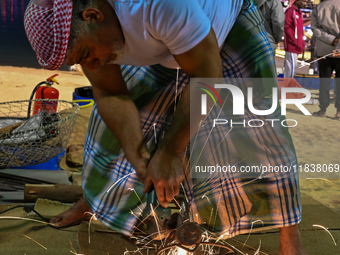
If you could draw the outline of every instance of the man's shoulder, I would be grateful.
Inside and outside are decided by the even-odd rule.
[[[270,9],[274,8],[272,7],[277,7],[278,5],[282,6],[281,1],[279,0],[255,0],[255,1],[258,6],[258,7],[265,6]]]
[[[339,17],[340,9],[340,0],[325,0],[317,6],[316,5],[315,14],[316,14],[315,17],[324,18],[334,18],[334,15],[338,17]],[[321,17],[318,16],[322,15],[321,16]]]
[[[322,2],[315,8],[319,9],[326,8],[331,8],[340,9],[340,1],[338,0],[326,0]]]

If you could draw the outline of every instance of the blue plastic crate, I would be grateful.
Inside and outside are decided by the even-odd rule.
[[[9,167],[12,169],[26,169],[43,170],[61,170],[59,163],[60,159],[65,155],[65,149],[63,152],[46,162],[40,164],[23,166],[17,167]]]

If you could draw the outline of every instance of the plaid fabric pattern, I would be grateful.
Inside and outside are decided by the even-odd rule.
[[[195,221],[212,233],[229,237],[248,232],[252,229],[257,230],[294,225],[301,221],[301,208],[297,173],[288,175],[267,175],[257,179],[233,178],[223,175],[208,179],[187,179],[182,185],[189,199],[191,213]],[[129,236],[138,228],[138,217],[144,208],[146,199],[142,193],[143,185],[139,182],[133,169],[125,157],[116,139],[105,125],[94,106],[85,143],[83,174],[83,188],[85,197],[98,219],[113,229]],[[157,65],[145,67],[122,66],[122,72],[133,99],[140,111],[143,132],[150,148],[155,139],[159,139],[169,125],[175,109],[174,105],[179,99],[181,93],[189,81],[186,75],[180,71],[176,80],[177,70],[169,69]],[[251,1],[245,0],[241,11],[221,51],[224,78],[276,77],[275,65],[270,45],[255,5]],[[232,165],[248,165],[256,162],[260,164],[283,165],[296,164],[295,152],[288,129],[266,125],[261,130],[250,128],[246,129],[236,128],[232,130],[216,130],[213,134],[217,141],[221,140],[225,141],[218,150],[221,155],[216,153],[216,144],[210,144],[213,163],[220,157],[227,158]],[[260,118],[246,110],[245,115],[239,118]],[[270,88],[262,87],[260,93],[265,94]],[[210,132],[208,127],[202,127],[202,133]],[[264,102],[257,102],[259,107],[267,107]],[[276,110],[272,116],[282,119]]]

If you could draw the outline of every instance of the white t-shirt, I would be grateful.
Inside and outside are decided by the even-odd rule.
[[[221,48],[239,13],[242,5],[243,0],[107,0],[114,9],[121,25],[125,41],[125,54],[123,59],[118,64],[141,66],[159,64],[171,68],[175,68],[179,66],[171,54],[177,55],[184,53],[194,47],[206,37],[212,26],[216,35],[220,49]]]

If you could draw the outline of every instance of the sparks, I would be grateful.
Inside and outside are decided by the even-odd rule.
[[[90,244],[90,238],[91,224],[92,220],[97,220],[96,215],[95,213],[87,212],[83,213],[85,214],[89,214],[92,215],[89,221],[88,230],[88,239]]]
[[[138,194],[135,190],[134,188],[128,188],[128,190],[133,191],[141,204],[143,203],[140,198]],[[138,205],[136,206],[142,211],[139,207]]]
[[[71,241],[69,240],[72,251],[71,249],[70,252],[76,255],[84,255],[86,254],[81,254],[77,253],[73,246]]]
[[[305,178],[308,179],[317,179],[326,181],[331,183],[334,184],[333,182],[325,178]]]
[[[86,255],[84,254],[80,254],[75,252],[71,250],[70,252],[73,254],[78,255]]]
[[[211,203],[208,197],[204,194],[202,197],[202,199],[205,198],[207,199],[209,203]]]
[[[248,255],[248,253],[244,253],[236,248],[236,247],[227,242],[224,242],[227,244],[231,247],[238,252],[243,255]],[[257,249],[253,247],[248,245],[245,245],[245,246],[254,250]],[[242,242],[237,240],[237,239],[232,240],[234,241],[241,244]],[[266,255],[271,255],[266,253],[265,253],[262,251],[260,251],[260,253]]]
[[[246,244],[249,238],[253,228],[254,223],[259,222],[261,222],[263,227],[264,223],[262,220],[255,220],[257,221],[253,221],[251,224],[251,228],[248,235],[246,240],[243,245],[242,248],[243,250],[243,248]]]
[[[126,175],[116,181],[106,192],[107,193],[119,182],[125,178],[129,177],[132,173],[130,173]]]
[[[331,237],[335,245],[336,247],[337,245],[334,238],[328,229],[323,226],[319,225],[313,225],[313,227],[319,227],[325,230]]]
[[[152,215],[155,219],[155,221],[159,235],[161,235],[161,234],[158,221],[157,215],[156,215],[153,207],[152,204],[150,204]],[[163,247],[164,245],[162,239],[160,240],[162,245]]]
[[[217,243],[226,236],[229,236],[229,232],[224,233],[226,234],[222,234],[221,237],[220,235],[216,241],[216,243]]]
[[[47,250],[47,248],[35,240],[28,236],[24,234],[22,235],[31,240],[46,250]]]
[[[254,255],[258,255],[260,251],[261,245],[261,239],[259,239],[260,241],[259,246],[255,253],[254,254]]]
[[[177,67],[177,71],[176,82],[175,97],[174,108],[174,117],[176,113],[177,99],[178,90],[179,76],[179,67]]]
[[[177,255],[187,255],[188,254],[185,250],[181,248],[177,248]]]
[[[156,123],[153,123],[153,127],[154,133],[155,144],[157,144],[157,140],[156,129]]]

